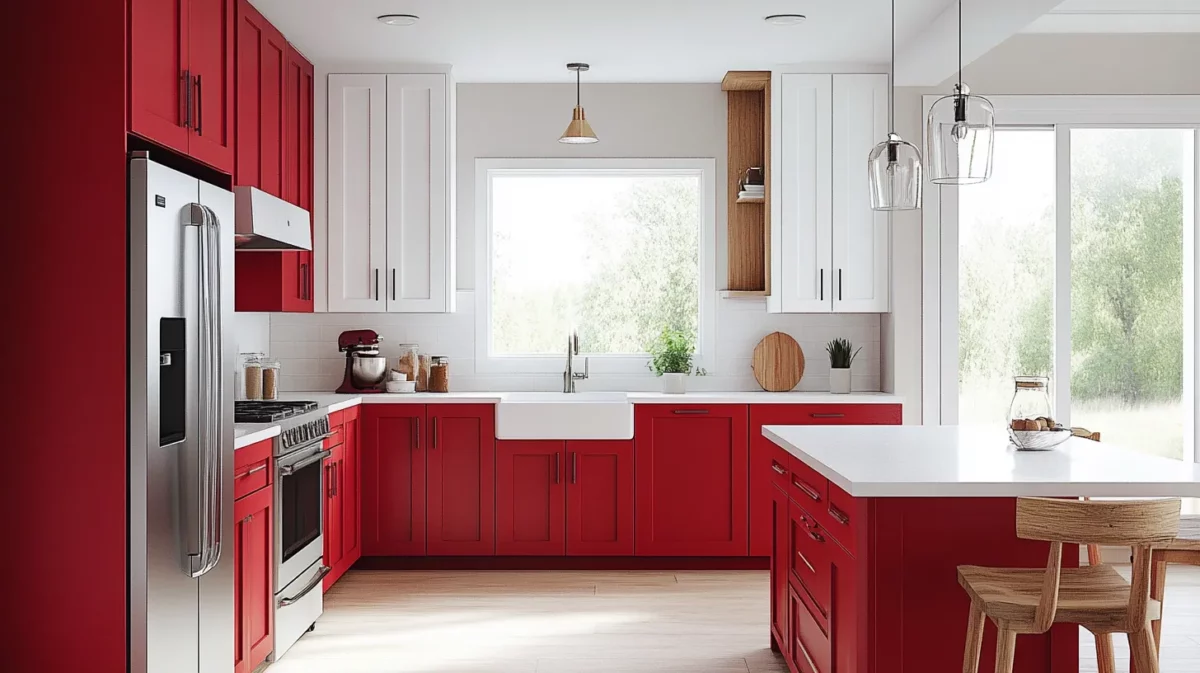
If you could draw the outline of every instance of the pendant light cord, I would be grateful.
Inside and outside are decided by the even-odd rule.
[[[577,67],[576,71],[577,77],[577,103],[576,107],[580,107],[581,103],[580,91],[581,83],[581,76],[580,71]]]
[[[889,135],[895,133],[894,99],[895,91],[895,81],[894,77],[896,64],[896,48],[895,43],[896,27],[895,0],[891,1],[891,66],[889,70],[888,114],[889,116]]]
[[[963,82],[963,21],[962,0],[959,0],[958,5],[958,81],[960,92]]]

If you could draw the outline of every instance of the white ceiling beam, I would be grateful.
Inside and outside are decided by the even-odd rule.
[[[958,2],[951,2],[949,6],[924,29],[912,37],[898,53],[895,78],[897,86],[937,86],[952,76],[958,69]],[[963,0],[963,64],[969,64],[1059,5],[1063,0]]]

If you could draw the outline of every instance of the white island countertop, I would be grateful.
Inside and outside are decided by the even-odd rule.
[[[1036,452],[1016,451],[1002,428],[909,425],[905,426],[764,426],[763,434],[854,497],[1014,497],[1018,496],[1109,497],[1200,497],[1200,465],[1148,455],[1076,437],[1048,451]]]

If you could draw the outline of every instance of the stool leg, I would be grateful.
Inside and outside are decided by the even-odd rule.
[[[1114,647],[1111,633],[1105,633],[1101,634],[1094,634],[1096,646],[1098,669],[1098,673],[1116,673],[1116,665],[1115,660]]]
[[[1131,653],[1131,666],[1139,673],[1159,673],[1158,656],[1155,650],[1152,633],[1148,625],[1139,631],[1128,634]]]
[[[999,626],[997,635],[996,658],[995,673],[1013,673],[1016,639],[1017,633],[1003,626]],[[1158,673],[1157,670],[1150,673]]]
[[[982,604],[972,601],[971,610],[968,624],[966,642],[964,654],[963,673],[977,673],[986,619]]]
[[[1156,553],[1152,567],[1150,597],[1162,604],[1164,600],[1167,567],[1167,563]],[[1160,652],[1162,621],[1160,612],[1160,618],[1151,623],[1156,655]]]

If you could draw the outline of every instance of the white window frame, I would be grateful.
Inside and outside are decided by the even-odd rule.
[[[957,187],[942,187],[929,184],[923,212],[923,389],[922,396],[924,425],[954,424],[957,419],[957,382],[958,220]],[[1200,95],[1109,96],[1058,96],[990,96],[999,126],[1053,128],[1056,135],[1056,157],[1070,157],[1071,129],[1094,128],[1184,128],[1196,131],[1192,157],[1192,180],[1184,183],[1184,214],[1195,222],[1200,209]],[[1056,167],[1055,318],[1054,371],[1070,371],[1070,163],[1059,160]],[[1200,349],[1200,315],[1195,311],[1198,293],[1195,265],[1200,256],[1200,240],[1193,228],[1184,227],[1184,247],[1193,251],[1184,257],[1184,342],[1194,344],[1184,352],[1185,377],[1182,404],[1193,409],[1194,423],[1184,425],[1185,452],[1191,449],[1193,461],[1200,456],[1195,444],[1200,428],[1200,409],[1195,390],[1200,371],[1196,350]],[[1070,424],[1070,376],[1055,377],[1054,404],[1064,423]],[[925,95],[923,102],[925,116],[938,97]]]
[[[563,353],[551,355],[495,355],[490,352],[492,340],[491,330],[492,242],[491,197],[492,177],[506,175],[622,175],[626,176],[693,175],[701,178],[701,223],[699,261],[699,304],[697,346],[693,366],[713,369],[715,349],[716,286],[715,281],[715,239],[717,208],[716,161],[712,158],[682,158],[660,159],[636,158],[577,159],[571,158],[489,158],[475,160],[475,206],[476,210],[475,247],[475,316],[476,372],[488,374],[536,374],[559,373],[564,369],[567,335],[563,334]],[[648,355],[582,354],[578,357],[589,357],[592,375],[620,374],[654,376],[646,367]]]

